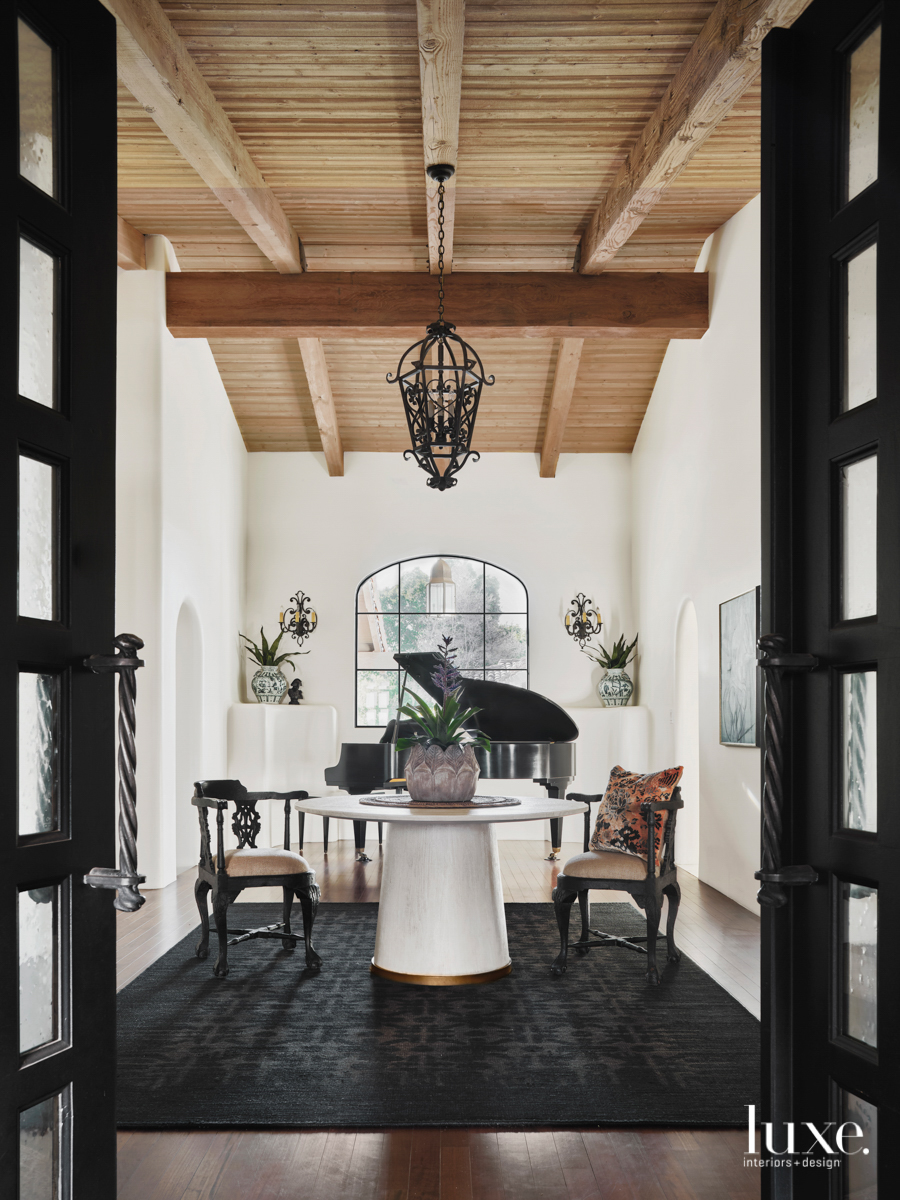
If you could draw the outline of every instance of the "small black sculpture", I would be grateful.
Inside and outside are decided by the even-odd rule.
[[[289,705],[298,705],[303,698],[302,687],[302,682],[299,677],[295,677],[288,688]]]

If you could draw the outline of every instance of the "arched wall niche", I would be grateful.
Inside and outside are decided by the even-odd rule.
[[[675,680],[674,745],[676,761],[683,765],[682,794],[685,806],[678,814],[677,831],[677,863],[696,876],[699,872],[702,782],[700,772],[699,656],[699,633],[696,609],[692,600],[686,597],[678,614],[675,633]]]

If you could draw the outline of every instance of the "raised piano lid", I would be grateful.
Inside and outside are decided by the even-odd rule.
[[[468,724],[478,728],[492,740],[500,741],[571,742],[579,736],[579,728],[560,706],[537,692],[494,681],[474,679],[464,679],[464,699],[466,704],[483,710]],[[395,653],[394,658],[409,674],[411,680],[434,699],[442,700],[442,694],[431,678],[441,659],[435,652]]]

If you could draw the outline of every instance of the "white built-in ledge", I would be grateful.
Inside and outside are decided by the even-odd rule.
[[[228,712],[228,770],[230,778],[238,778],[251,791],[271,790],[281,792],[302,789],[313,795],[324,794],[324,769],[337,763],[339,755],[337,710],[334,706],[308,703],[275,705],[256,703],[233,704]],[[270,831],[265,828],[265,804],[259,809],[263,822],[260,844],[268,837],[270,844],[281,845],[283,813],[277,804],[270,804]],[[305,841],[322,841],[321,818],[311,817],[307,819]],[[333,837],[352,836],[334,825],[331,832]],[[297,835],[296,816],[293,821],[293,840]]]

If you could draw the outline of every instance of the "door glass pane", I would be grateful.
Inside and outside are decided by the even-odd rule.
[[[842,737],[843,779],[842,824],[847,829],[874,832],[877,828],[877,677],[874,671],[845,673],[842,677]]]
[[[60,1036],[58,1023],[58,887],[52,885],[18,892],[19,1041],[20,1054],[55,1040]]]
[[[69,1088],[24,1110],[19,1115],[19,1200],[65,1200],[69,1190],[64,1183],[64,1166],[69,1138],[70,1114],[71,1109],[68,1100]]]
[[[512,575],[498,568],[485,564],[485,612],[527,613],[527,599],[524,585]]]
[[[397,671],[375,671],[366,670],[357,672],[357,726],[385,726],[396,717],[399,689],[399,677]]]
[[[527,618],[523,615],[485,616],[485,668],[524,669],[527,664]]]
[[[876,611],[876,521],[877,499],[877,456],[873,455],[841,468],[842,558],[841,591],[842,595],[841,618],[845,620],[874,615]]]
[[[54,109],[55,91],[53,49],[28,25],[19,17],[18,24],[19,119],[20,175],[49,195],[55,195],[55,116]]]
[[[843,1184],[841,1193],[843,1200],[877,1200],[878,1108],[850,1092],[841,1090],[841,1125],[851,1122],[858,1127],[861,1136],[856,1136],[856,1130],[844,1130],[844,1145],[849,1152],[843,1156]]]
[[[56,522],[57,468],[23,455],[19,456],[19,615],[49,620],[56,619]]]
[[[49,407],[55,407],[55,381],[56,373],[55,300],[57,260],[25,238],[20,238],[18,388],[20,395]]]
[[[59,828],[58,729],[59,676],[52,674],[23,671],[19,673],[18,719],[18,829],[20,837],[53,831]]]
[[[860,885],[841,882],[840,887],[840,928],[843,962],[843,1003],[842,1032],[870,1046],[877,1046],[877,1018],[876,1001],[877,979],[877,890]]]
[[[848,410],[875,398],[877,394],[876,290],[877,274],[877,244],[873,243],[845,263],[844,269],[845,305],[845,340],[843,395],[843,410]]]
[[[848,134],[847,155],[847,200],[852,199],[878,177],[878,149],[881,27],[879,26],[850,54],[847,123]]]

